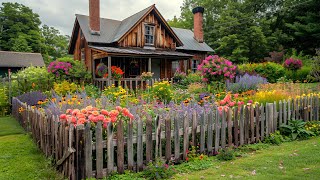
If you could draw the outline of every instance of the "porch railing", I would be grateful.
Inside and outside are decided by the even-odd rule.
[[[118,86],[120,85],[125,88],[127,89],[134,90],[141,89],[145,89],[147,85],[149,86],[153,86],[155,82],[170,81],[168,82],[173,83],[173,78],[166,78],[162,79],[158,78],[159,79],[154,78],[149,80],[145,80],[138,78],[124,78],[119,80],[102,78],[97,78],[93,80],[95,86],[99,87],[102,91],[105,87],[108,87],[112,85]]]

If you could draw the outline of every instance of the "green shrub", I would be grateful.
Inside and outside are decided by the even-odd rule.
[[[264,143],[276,145],[279,145],[285,141],[284,137],[280,134],[280,131],[276,131],[275,133],[271,133],[269,136],[264,139]]]
[[[310,121],[305,124],[305,129],[312,132],[317,136],[319,136],[320,134],[320,121]]]
[[[144,177],[147,179],[153,180],[158,179],[168,179],[172,177],[175,173],[173,167],[165,163],[158,159],[155,159],[157,160],[153,163],[150,162],[147,167],[144,171]]]
[[[7,89],[5,87],[1,87],[0,90],[0,116],[3,115],[5,115],[7,113],[9,104],[9,101],[7,93]]]
[[[217,154],[217,159],[221,161],[227,161],[234,160],[236,156],[235,157],[235,152],[233,148],[231,147],[227,147],[229,148],[222,149],[220,150],[218,156]]]
[[[34,67],[33,66],[23,69],[12,75],[12,79],[17,79],[12,81],[12,89],[15,91],[12,91],[14,97],[15,96],[25,93],[33,91],[40,91],[45,92],[51,90],[53,86],[54,78],[53,74],[49,73],[45,67]]]
[[[268,62],[266,63],[248,64],[243,64],[238,66],[238,69],[243,73],[254,74],[256,73],[264,77],[271,83],[275,83],[277,80],[285,75],[285,69],[282,65],[272,62]]]
[[[99,98],[101,96],[101,92],[98,87],[91,84],[88,84],[84,86],[83,89],[89,97]]]
[[[280,132],[281,134],[289,137],[293,140],[300,139],[306,139],[310,137],[315,135],[313,132],[305,129],[306,122],[305,122],[302,120],[289,120],[288,125],[281,125],[280,128]]]
[[[295,82],[299,81],[302,82],[303,82],[308,79],[308,75],[309,75],[312,69],[312,67],[307,66],[303,66],[302,68],[296,71],[288,70],[285,71],[285,76],[289,79],[290,79]]]

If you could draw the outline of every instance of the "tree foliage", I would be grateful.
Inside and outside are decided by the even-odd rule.
[[[271,52],[276,52],[283,49],[296,48],[300,51],[305,51],[309,54],[315,53],[314,49],[319,47],[320,37],[320,16],[319,12],[320,4],[317,0],[302,1],[298,0],[227,0],[184,0],[181,10],[181,14],[179,18],[176,17],[168,22],[171,26],[176,27],[191,29],[193,28],[193,18],[192,9],[197,6],[205,7],[204,18],[205,41],[214,49],[216,53],[235,62],[257,62],[262,60]]]
[[[40,28],[41,22],[39,15],[35,13],[28,7],[22,4],[16,3],[12,3],[8,2],[6,3],[2,3],[2,6],[0,6],[0,50],[12,51],[29,52],[34,52],[41,53],[44,57],[47,63],[56,59],[67,55],[69,37],[60,34],[59,30],[55,29],[54,27],[50,27],[46,25],[41,26]]]

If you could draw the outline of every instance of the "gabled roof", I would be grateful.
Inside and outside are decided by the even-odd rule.
[[[151,6],[127,18],[122,21],[121,24],[117,30],[117,32],[114,37],[113,42],[120,40],[132,27],[142,19],[142,17],[153,9],[154,5]]]
[[[191,30],[187,29],[177,28],[172,28],[174,32],[178,35],[181,40],[183,44],[184,45],[176,48],[179,50],[183,50],[200,51],[209,52],[213,52],[215,51],[204,42],[203,43],[199,43],[194,37],[194,34]]]
[[[174,38],[177,42],[177,49],[184,50],[188,50],[208,52],[214,51],[205,43],[200,43],[195,40],[193,32],[190,30],[185,29],[171,28],[154,5],[152,5],[147,8],[121,21],[103,18],[100,18],[100,35],[95,35],[91,34],[89,27],[89,17],[85,15],[76,15],[76,21],[74,27],[70,45],[69,46],[69,53],[72,54],[74,49],[74,46],[79,29],[80,27],[85,38],[88,43],[107,44],[115,43],[119,41],[123,38],[143,20],[144,17],[153,11],[155,14],[161,21],[166,29]]]
[[[0,67],[27,67],[32,65],[33,66],[38,66],[40,67],[45,66],[43,58],[41,54],[39,53],[32,53],[18,52],[4,51],[0,51]]]

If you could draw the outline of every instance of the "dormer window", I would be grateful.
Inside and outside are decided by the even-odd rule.
[[[154,30],[155,30],[154,26],[149,25],[145,25],[145,44],[148,45],[154,45],[154,33],[155,35]]]

